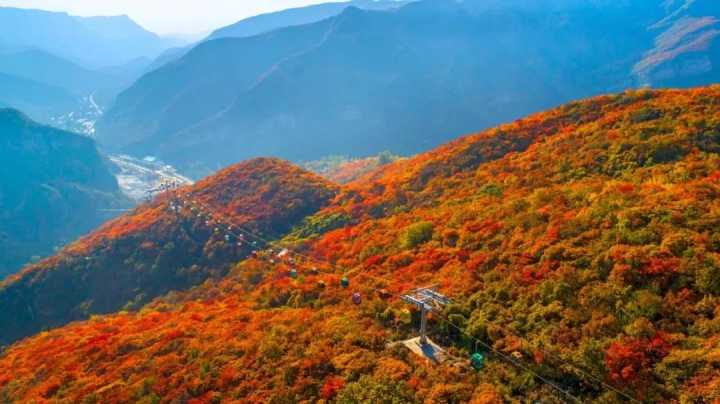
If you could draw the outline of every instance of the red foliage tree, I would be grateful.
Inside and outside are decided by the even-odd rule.
[[[615,382],[624,385],[631,385],[637,387],[642,387],[650,376],[653,365],[663,359],[670,351],[671,345],[667,340],[665,335],[661,333],[657,333],[653,338],[636,338],[626,339],[612,343],[605,353],[605,363],[608,370],[610,378]]]
[[[344,387],[345,383],[344,379],[334,376],[330,376],[332,377],[327,378],[321,390],[321,397],[326,400],[333,399],[338,393]]]

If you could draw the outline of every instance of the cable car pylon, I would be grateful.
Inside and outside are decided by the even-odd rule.
[[[427,335],[427,319],[429,314],[433,312],[442,312],[443,306],[451,303],[450,299],[443,295],[437,292],[434,286],[415,289],[411,292],[401,296],[402,300],[420,309],[421,317],[419,336],[400,342],[414,353],[427,359],[435,363],[442,363],[447,359],[447,355],[444,349],[429,339]]]

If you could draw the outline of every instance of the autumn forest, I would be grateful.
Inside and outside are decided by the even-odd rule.
[[[0,393],[0,402],[115,403],[336,402],[340,403],[669,402],[698,403],[720,401],[720,123],[720,86],[681,90],[635,90],[578,101],[459,139],[414,157],[389,161],[341,185],[278,159],[254,159],[227,168],[191,186],[169,190],[66,247],[61,253],[28,267],[0,284]],[[396,343],[417,335],[422,313],[398,297],[429,284],[452,301],[427,319],[428,336],[447,351],[443,363],[431,362]],[[485,361],[475,368],[469,358],[479,352]]]

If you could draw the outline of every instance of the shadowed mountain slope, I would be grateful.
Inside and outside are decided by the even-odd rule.
[[[32,258],[51,254],[57,246],[72,241],[111,216],[101,210],[126,206],[131,203],[121,193],[107,161],[98,153],[94,141],[79,135],[37,124],[16,110],[0,108],[0,177],[2,181],[0,185],[0,278],[18,269]]]
[[[31,115],[33,119],[41,120],[46,122],[50,121],[52,117],[71,111],[79,105],[79,100],[74,94],[62,88],[16,76],[0,73],[0,101],[8,108],[10,108],[22,110]]]

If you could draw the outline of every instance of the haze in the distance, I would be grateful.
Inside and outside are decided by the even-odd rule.
[[[237,21],[243,18],[263,13],[318,3],[323,0],[162,0],[22,0],[0,0],[0,6],[24,8],[34,8],[53,11],[60,11],[79,16],[127,15],[146,28],[159,34],[180,34],[187,35],[207,33],[217,28]]]

